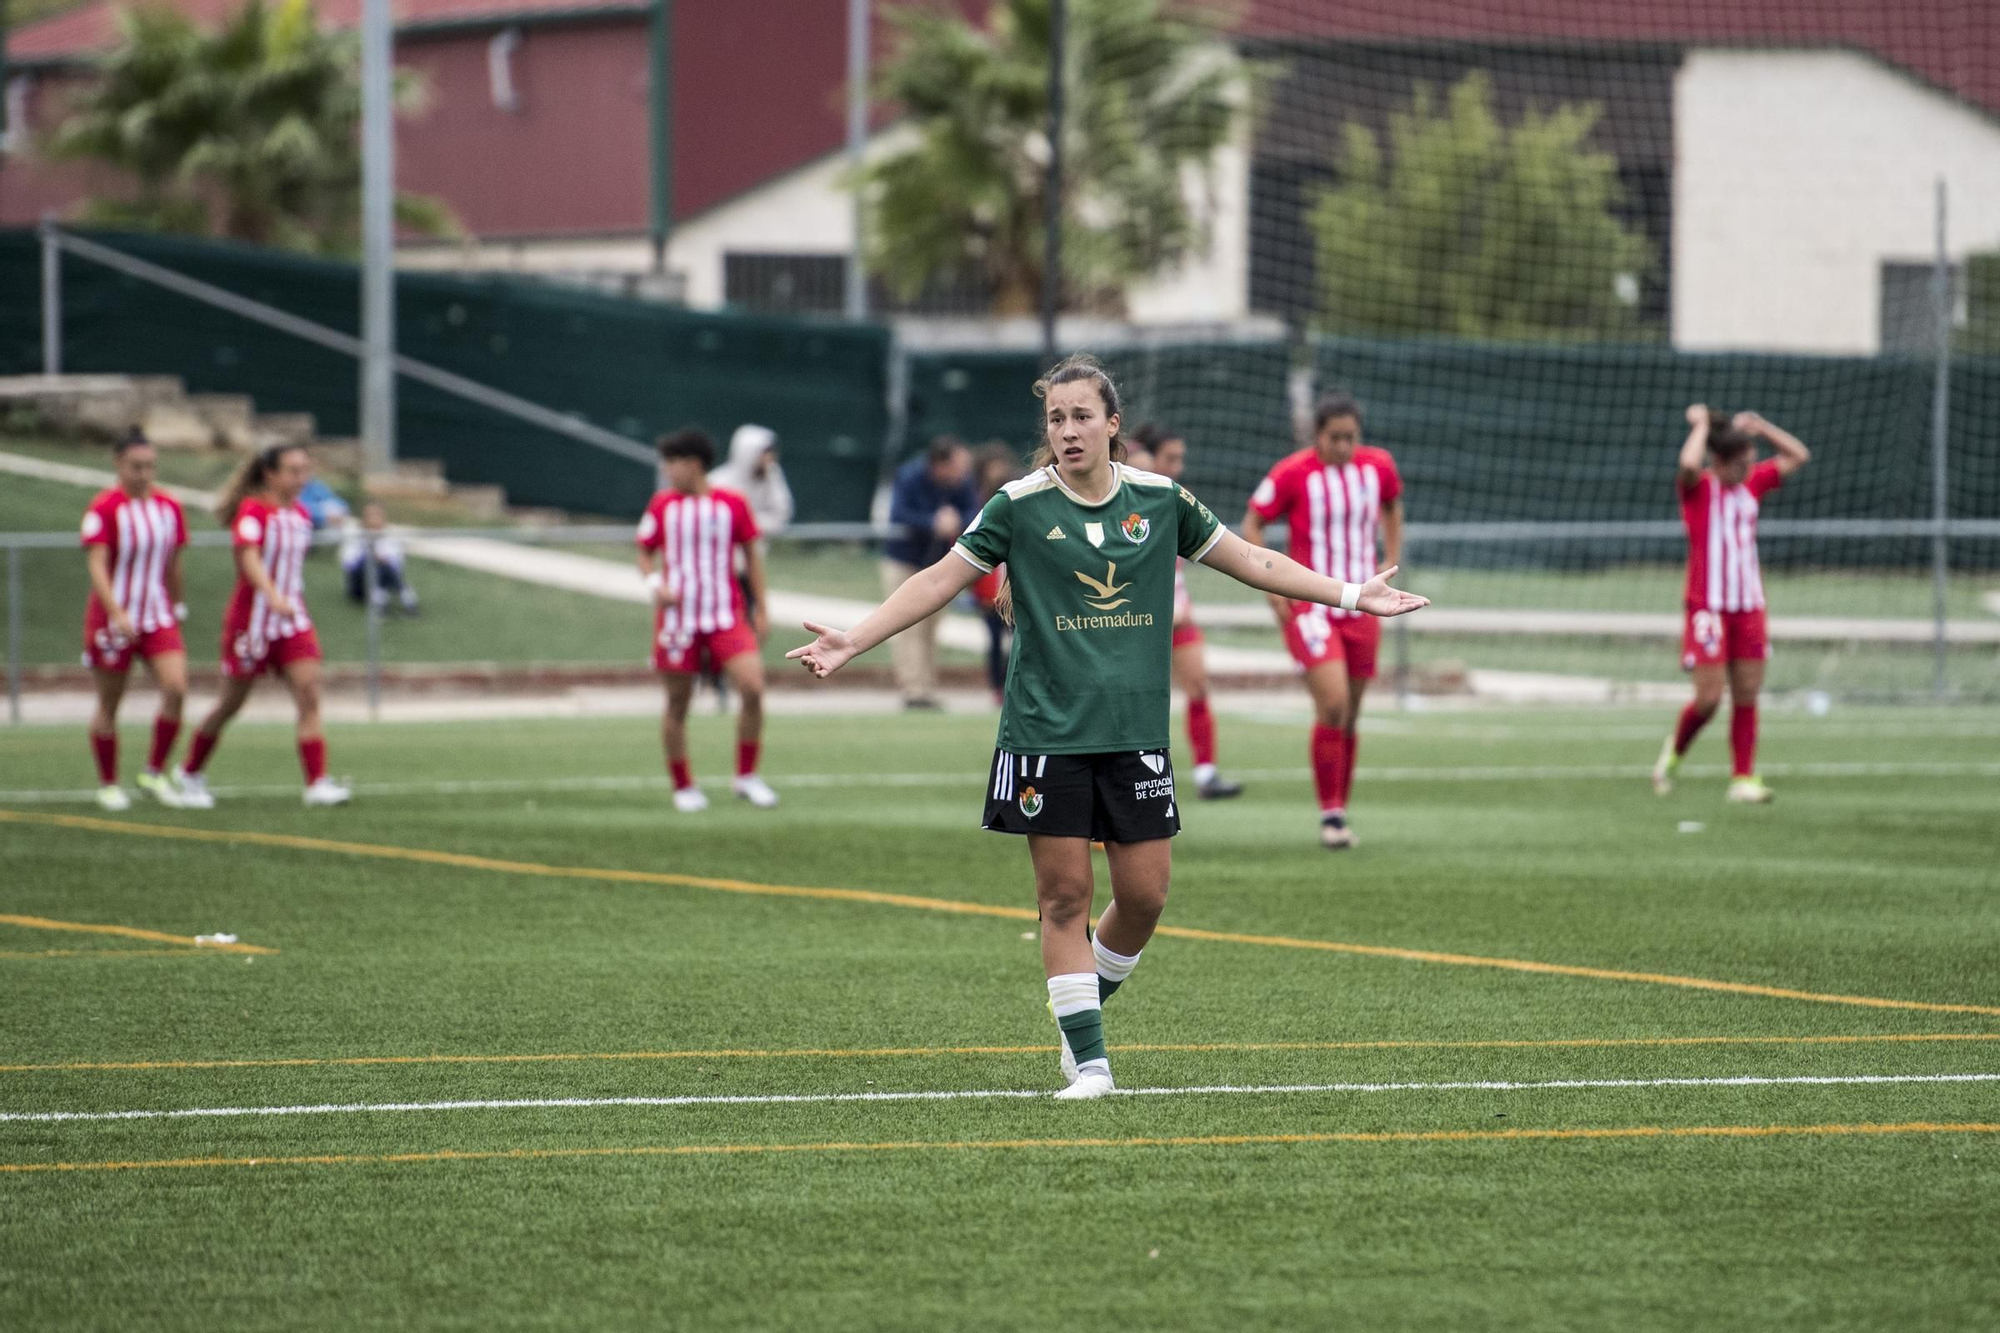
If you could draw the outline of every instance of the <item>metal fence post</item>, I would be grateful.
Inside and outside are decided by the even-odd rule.
[[[369,718],[371,722],[379,721],[381,682],[381,609],[377,596],[378,564],[373,540],[363,535],[364,562],[364,590],[366,637],[366,658],[365,681]]]
[[[61,265],[60,248],[53,220],[45,216],[39,227],[41,247],[43,373],[52,377],[61,374],[62,352]]]
[[[11,544],[8,548],[7,571],[8,603],[8,689],[10,722],[18,726],[22,721],[21,695],[23,647],[22,617],[21,547]]]
[[[1934,313],[1936,318],[1936,363],[1932,418],[1933,535],[1932,546],[1934,623],[1934,651],[1933,698],[1943,700],[1948,694],[1947,660],[1948,484],[1947,453],[1949,413],[1949,380],[1951,353],[1951,295],[1947,235],[1947,185],[1940,177],[1936,187],[1936,254],[1933,278]]]

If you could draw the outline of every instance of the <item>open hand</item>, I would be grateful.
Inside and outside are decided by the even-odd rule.
[[[1408,613],[1429,605],[1428,599],[1389,587],[1387,582],[1397,571],[1400,566],[1392,566],[1377,574],[1363,585],[1357,603],[1358,609],[1375,616],[1390,617]]]
[[[812,643],[790,651],[786,654],[787,660],[799,660],[816,678],[825,679],[857,654],[855,646],[847,633],[808,621],[803,623],[804,629],[817,635]]]

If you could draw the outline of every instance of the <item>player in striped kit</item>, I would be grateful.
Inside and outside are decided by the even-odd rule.
[[[669,485],[653,497],[637,529],[638,565],[656,605],[653,662],[664,683],[663,745],[674,786],[674,809],[689,813],[707,809],[708,799],[694,783],[688,760],[686,722],[697,678],[704,664],[726,678],[739,700],[735,794],[758,808],[776,807],[779,797],[757,773],[763,724],[764,676],[759,648],[767,631],[765,571],[757,543],[758,531],[745,496],[709,485],[707,474],[714,461],[714,442],[700,430],[681,430],[658,442]],[[734,572],[734,555],[742,549],[751,606]]]
[[[1185,559],[1177,563],[1174,586],[1172,646],[1172,679],[1186,699],[1186,727],[1195,764],[1193,774],[1197,796],[1203,799],[1227,799],[1242,795],[1242,786],[1223,777],[1217,767],[1217,740],[1205,663],[1204,636],[1195,620],[1185,578]],[[1133,439],[1146,449],[1146,461],[1136,461],[1135,466],[1158,473],[1179,484],[1186,467],[1186,440],[1158,425],[1142,426]]]
[[[1696,693],[1663,746],[1651,777],[1659,795],[1670,793],[1681,758],[1720,704],[1726,680],[1733,705],[1731,723],[1732,775],[1726,799],[1746,803],[1769,803],[1773,793],[1755,774],[1759,694],[1769,654],[1764,597],[1755,530],[1762,498],[1809,462],[1810,450],[1795,437],[1750,411],[1729,418],[1698,404],[1687,409],[1690,430],[1678,458],[1677,483],[1682,518],[1689,537],[1682,667],[1691,673]],[[1755,449],[1760,438],[1770,443],[1776,456],[1758,463]]]
[[[1386,450],[1363,444],[1361,407],[1351,396],[1335,392],[1315,405],[1313,443],[1279,461],[1254,490],[1243,524],[1243,536],[1252,544],[1263,545],[1265,523],[1285,517],[1291,556],[1315,572],[1352,583],[1364,583],[1376,574],[1378,537],[1386,568],[1400,564],[1403,528],[1402,487],[1394,460]],[[1375,676],[1382,627],[1378,618],[1318,603],[1271,598],[1292,658],[1302,668],[1316,714],[1309,747],[1321,819],[1320,842],[1329,850],[1347,849],[1356,843],[1346,818],[1358,747],[1357,720],[1368,684]]]
[[[326,774],[326,749],[320,721],[321,651],[303,596],[303,567],[313,536],[311,517],[298,498],[311,476],[310,457],[302,447],[273,446],[249,458],[225,488],[216,513],[231,529],[238,577],[224,620],[221,644],[222,692],[217,704],[196,730],[184,773],[179,775],[183,800],[192,808],[213,807],[204,772],[226,724],[240,711],[261,673],[279,674],[292,693],[297,711],[297,747],[306,784],[303,797],[306,806],[337,806],[350,800],[350,790]]]
[[[100,780],[97,803],[108,811],[124,811],[131,802],[117,782],[117,715],[134,657],[146,661],[161,694],[147,764],[137,784],[165,806],[182,805],[178,789],[164,769],[180,728],[188,680],[185,649],[179,625],[187,613],[182,593],[181,549],[187,544],[187,527],[181,504],[155,487],[156,451],[137,429],[115,447],[116,486],[96,495],[82,518],[81,533],[92,588],[85,612],[83,664],[93,670],[98,698],[89,733]]]

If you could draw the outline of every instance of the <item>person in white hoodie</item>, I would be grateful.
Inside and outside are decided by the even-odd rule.
[[[731,437],[728,459],[709,474],[710,485],[736,492],[746,498],[762,538],[785,530],[794,515],[794,500],[779,460],[777,434],[768,427],[747,423],[739,426]]]

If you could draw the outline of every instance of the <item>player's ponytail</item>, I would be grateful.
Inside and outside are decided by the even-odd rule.
[[[224,528],[232,525],[242,501],[251,494],[265,489],[283,454],[297,445],[276,445],[251,454],[240,463],[221,489],[214,511]]]

